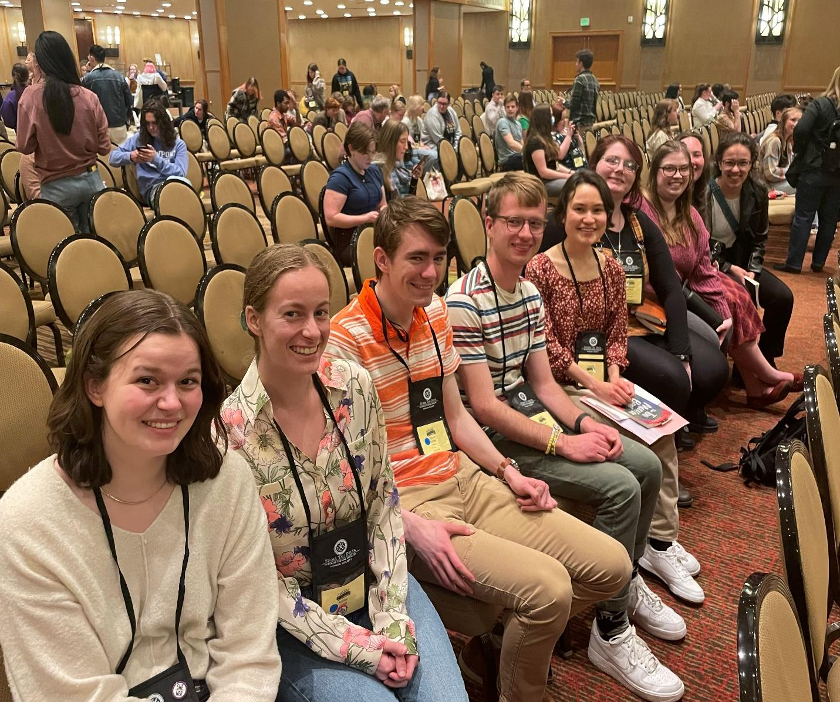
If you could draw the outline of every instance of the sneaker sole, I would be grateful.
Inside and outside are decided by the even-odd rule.
[[[694,595],[679,591],[673,587],[670,583],[659,575],[653,568],[650,562],[643,556],[639,559],[639,565],[665,585],[672,594],[681,599],[692,604],[703,604],[705,600],[705,595],[699,598]]]
[[[588,649],[588,657],[591,663],[597,668],[614,679],[626,688],[630,690],[635,694],[648,702],[676,702],[684,697],[684,686],[683,684],[678,692],[658,693],[652,692],[641,688],[631,681],[627,680],[619,669],[614,666],[609,660],[605,658],[590,645]]]
[[[678,641],[684,639],[687,634],[687,628],[684,623],[681,631],[676,632],[658,628],[654,626],[650,626],[647,622],[628,613],[629,619],[647,632],[656,637],[662,640],[669,641]]]

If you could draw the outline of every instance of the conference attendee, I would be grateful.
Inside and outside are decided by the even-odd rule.
[[[499,170],[503,171],[522,170],[523,166],[523,157],[522,153],[524,148],[522,127],[517,118],[518,104],[516,97],[510,93],[506,96],[504,104],[505,114],[497,122],[494,137]]]
[[[529,91],[520,92],[517,102],[518,102],[518,119],[522,127],[524,138],[527,138],[527,135],[530,124],[530,120],[534,107],[533,93]]]
[[[793,158],[793,132],[802,115],[802,111],[798,107],[786,108],[781,115],[777,126],[772,129],[769,134],[761,138],[759,155],[761,175],[765,183],[771,190],[780,191],[788,195],[795,195],[796,190],[787,180],[786,175]]]
[[[596,120],[596,104],[600,88],[598,80],[591,71],[594,60],[594,53],[588,49],[582,49],[575,54],[575,63],[576,75],[566,103],[569,114],[569,119],[581,130],[589,130]]]
[[[678,122],[678,114],[679,104],[674,99],[665,99],[657,103],[655,108],[653,124],[651,126],[651,131],[646,141],[645,147],[648,158],[652,160],[653,156],[662,143],[673,138],[672,127],[676,126]]]
[[[721,95],[721,103],[722,107],[714,121],[721,136],[729,132],[740,132],[742,128],[738,93],[728,90]]]
[[[487,259],[448,288],[446,301],[460,363],[456,375],[467,406],[487,432],[499,452],[515,460],[523,474],[546,482],[553,496],[586,504],[595,509],[593,526],[621,542],[635,568],[631,581],[612,599],[596,603],[591,636],[603,642],[589,645],[599,667],[609,666],[645,691],[675,694],[683,685],[662,666],[651,672],[640,659],[628,656],[628,649],[646,646],[631,627],[628,614],[643,627],[671,641],[685,637],[685,621],[651,592],[638,573],[638,561],[643,554],[663,472],[655,455],[647,448],[618,434],[614,428],[601,424],[577,407],[553,377],[546,348],[546,312],[550,313],[534,283],[521,278],[522,270],[539,247],[546,216],[546,193],[537,180],[526,174],[508,174],[493,186],[488,196],[485,223],[489,240]]]
[[[389,198],[405,196],[416,193],[417,183],[423,173],[424,165],[418,152],[410,148],[408,127],[400,121],[388,120],[383,126],[378,139],[378,158],[382,160],[379,165]]]
[[[346,124],[349,126],[355,116],[359,111],[360,105],[353,96],[348,96],[341,103],[342,110],[345,116]]]
[[[152,99],[145,104],[141,111],[140,129],[110,154],[110,165],[118,168],[132,164],[135,164],[137,181],[142,200],[146,205],[153,206],[157,192],[167,180],[180,180],[190,183],[187,178],[188,160],[186,144],[176,133],[167,113],[160,101]]]
[[[366,126],[376,133],[378,133],[386,119],[388,119],[390,110],[390,103],[388,99],[383,96],[376,95],[372,100],[369,107],[355,115],[354,119],[354,123],[362,124]]]
[[[559,164],[559,148],[552,135],[552,120],[551,107],[547,104],[540,104],[534,108],[528,136],[523,151],[523,163],[525,172],[537,176],[542,182],[549,198],[557,197],[573,171]]]
[[[744,286],[747,278],[758,283],[757,301],[764,310],[763,320],[765,328],[758,345],[759,349],[772,366],[784,353],[785,337],[794,306],[793,294],[788,286],[764,267],[765,248],[769,230],[769,200],[766,186],[751,174],[757,158],[756,141],[746,133],[734,132],[723,137],[716,150],[714,176],[708,186],[706,196],[707,228],[712,240],[724,245],[723,252],[718,262],[719,268]],[[799,392],[802,388],[792,387],[793,392]]]
[[[450,95],[446,91],[440,90],[432,108],[427,113],[423,119],[423,123],[428,141],[431,145],[437,148],[440,142],[445,139],[457,150],[462,134],[458,118],[450,104]]]
[[[382,173],[377,165],[371,162],[377,150],[375,133],[363,123],[354,122],[349,128],[344,141],[346,161],[330,173],[323,202],[324,215],[336,256],[343,265],[350,266],[352,262],[351,241],[356,227],[375,222],[381,208],[387,204]]]
[[[807,106],[794,131],[794,159],[787,172],[787,181],[797,189],[794,218],[791,227],[789,245],[785,262],[773,265],[775,269],[795,273],[801,272],[811,227],[815,216],[819,216],[818,229],[810,268],[814,273],[822,271],[831,248],[840,214],[840,128],[836,125],[840,119],[840,65],[833,74],[825,92]]]
[[[481,60],[480,65],[482,76],[481,83],[479,87],[479,92],[484,92],[488,100],[492,99],[493,93],[496,86],[494,75],[494,69]]]
[[[229,447],[219,413],[227,389],[202,325],[189,309],[167,295],[149,289],[112,294],[76,333],[64,378],[51,404],[47,423],[52,453],[17,480],[0,501],[0,638],[12,699],[87,702],[94,700],[233,699],[274,702],[282,670],[275,639],[278,610],[277,583],[264,516],[247,463]],[[68,66],[79,80],[74,56]],[[46,62],[40,64],[52,81]]]
[[[427,81],[425,92],[426,98],[429,103],[434,103],[437,99],[441,91],[445,90],[441,77],[440,68],[436,66],[430,69],[428,83]]]
[[[196,123],[201,130],[202,136],[206,138],[207,122],[214,116],[209,111],[209,106],[207,100],[203,99],[199,99],[194,104],[185,114],[172,120],[173,126],[179,128],[184,121],[191,121]]]
[[[134,106],[135,110],[139,110],[143,105],[147,99],[156,98],[164,102],[168,100],[168,88],[165,80],[152,62],[145,62],[143,72],[138,75],[137,80],[137,89],[134,95]],[[144,94],[143,88],[148,87],[147,93],[148,97]]]
[[[712,92],[711,85],[704,83],[697,85],[692,102],[691,113],[692,111],[693,124],[694,128],[703,127],[713,122],[721,110],[723,106],[721,102],[714,104],[711,102]]]
[[[107,155],[111,148],[107,119],[97,96],[81,86],[74,53],[62,35],[52,31],[44,31],[36,38],[33,65],[45,78],[44,82],[33,83],[22,95],[18,104],[17,150],[23,154],[34,154],[34,166],[41,188],[41,197],[57,204],[66,212],[79,232],[89,232],[89,206],[91,197],[105,187],[96,166],[97,155]]]
[[[89,70],[82,81],[82,85],[96,94],[99,99],[108,120],[110,138],[113,143],[118,145],[123,143],[127,137],[127,120],[133,104],[133,98],[129,90],[128,85],[123,76],[106,63],[106,50],[101,46],[95,44],[90,47],[88,61]]]
[[[726,88],[726,85],[720,83],[712,84],[711,89],[712,93],[710,97],[710,101],[713,106],[717,106],[721,101],[721,97],[723,93]]]
[[[278,644],[284,666],[278,698],[328,702],[343,696],[352,699],[466,702],[467,698],[447,633],[423,589],[408,573],[400,506],[386,449],[386,431],[381,404],[368,371],[349,360],[321,358],[330,334],[330,286],[328,270],[316,255],[297,245],[274,245],[259,253],[246,271],[243,318],[256,346],[256,356],[238,387],[223,404],[222,417],[235,448],[249,463],[263,507],[277,571],[279,598]]]
[[[401,91],[400,86],[396,84],[389,85],[389,92],[388,90],[389,97],[392,103],[395,101],[401,101],[405,104],[407,102],[405,97],[402,95]]]
[[[522,476],[511,459],[501,454],[462,404],[454,373],[460,363],[445,305],[433,292],[445,275],[450,231],[446,219],[434,204],[414,198],[393,200],[376,221],[374,233],[376,280],[367,280],[358,297],[333,318],[325,358],[351,360],[368,370],[383,405],[390,461],[399,493],[406,543],[411,546],[409,568],[417,579],[507,610],[499,664],[499,695],[502,700],[548,700],[545,689],[553,648],[568,619],[594,602],[610,598],[627,584],[631,568],[626,552],[618,542],[558,509],[545,482]],[[461,660],[473,660],[468,654],[480,643],[474,638]]]
[[[367,84],[362,90],[362,95],[363,101],[362,106],[365,110],[369,108],[372,100],[377,96],[378,92],[377,88],[375,84]]]
[[[691,328],[679,279],[668,246],[658,226],[638,208],[641,196],[641,177],[644,161],[641,151],[635,143],[623,136],[611,135],[601,139],[592,154],[592,169],[605,180],[612,196],[613,214],[601,241],[601,251],[617,260],[624,270],[627,303],[629,308],[627,354],[629,364],[624,376],[643,387],[689,421],[694,429],[710,424],[704,409],[725,386],[729,375],[729,367],[715,334],[698,333]],[[664,312],[664,334],[651,332],[633,314],[647,299],[658,303]],[[651,537],[664,541],[676,540],[675,524],[665,513],[663,520],[654,519]],[[677,436],[680,448],[692,448],[693,441],[686,441],[686,431]]]
[[[354,98],[357,106],[361,106],[363,103],[362,97],[358,82],[353,72],[348,69],[345,59],[339,58],[337,64],[337,70],[332,79],[331,84],[331,93],[340,92],[345,98],[350,97]]]
[[[281,137],[286,147],[286,157],[288,157],[290,150],[288,143],[289,130],[293,127],[299,125],[296,112],[290,112],[294,106],[294,99],[287,90],[279,89],[274,92],[274,106],[268,118],[268,127],[277,132]]]
[[[531,92],[531,83],[529,79],[525,78],[520,81],[520,92]]]
[[[335,98],[331,97],[326,99],[323,111],[316,114],[309,124],[312,126],[320,125],[329,130],[334,131],[336,124],[341,121],[340,116],[341,109],[340,104]]]
[[[487,103],[481,116],[484,127],[489,136],[493,137],[497,123],[504,113],[504,90],[503,86],[497,85],[493,87],[490,99]]]
[[[259,109],[259,102],[262,96],[257,79],[251,76],[241,85],[233,91],[231,98],[227,105],[227,117],[233,116],[240,120],[246,120],[252,115],[258,115]]]
[[[30,199],[35,199],[41,197],[39,176],[35,168],[35,157],[33,152],[32,154],[23,154],[20,159],[19,171],[20,175],[20,186]],[[44,78],[35,58],[34,52],[30,51],[24,61],[24,65],[29,73],[29,86],[42,82]],[[0,120],[0,136],[8,138],[5,125]]]
[[[560,98],[551,105],[553,121],[552,137],[558,145],[558,156],[560,163],[571,171],[575,171],[588,166],[584,148],[583,139],[575,124],[568,120],[565,105],[565,101]]]
[[[127,71],[126,78],[131,94],[134,95],[137,87],[138,68],[138,64],[130,64]]]
[[[326,86],[325,82],[320,73],[318,66],[314,63],[310,63],[307,68],[307,78],[306,85],[304,89],[304,103],[308,111],[323,111],[326,100],[325,94]]]
[[[690,159],[693,186],[691,190],[692,194],[691,203],[705,221],[706,217],[706,189],[709,179],[710,168],[706,165],[703,141],[695,132],[684,132],[677,135],[676,140],[680,141],[686,146]]]
[[[4,126],[17,130],[17,111],[19,99],[28,85],[29,77],[29,69],[23,64],[19,63],[15,63],[12,68],[12,87],[3,99],[0,109],[0,117]]]
[[[761,135],[759,135],[759,147],[762,147],[765,141],[777,128],[784,111],[790,108],[799,107],[797,97],[789,93],[778,95],[774,98],[770,106],[772,118]]]
[[[801,375],[780,371],[769,364],[758,347],[758,337],[765,329],[747,290],[729,276],[712,266],[709,253],[709,234],[699,214],[691,205],[691,164],[686,146],[680,141],[663,143],[651,164],[647,186],[647,197],[641,202],[641,210],[659,226],[668,245],[679,277],[723,322],[715,328],[722,343],[732,329],[728,352],[741,374],[746,390],[748,407],[758,409],[774,404],[787,396],[793,386],[801,386]]]
[[[678,104],[678,111],[681,112],[685,111],[685,105],[681,96],[682,94],[682,88],[681,84],[670,84],[666,90],[664,97],[666,99],[675,100]]]
[[[393,121],[402,122],[405,116],[406,110],[406,101],[401,95],[397,98],[392,100],[390,104],[390,111],[388,119]]]

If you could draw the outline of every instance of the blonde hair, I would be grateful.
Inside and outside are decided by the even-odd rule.
[[[670,134],[670,130],[671,126],[668,120],[668,115],[677,109],[679,105],[678,101],[671,99],[664,99],[656,103],[652,127],[654,132],[660,130]]]
[[[491,217],[498,216],[502,202],[505,196],[509,194],[513,195],[521,207],[537,207],[546,203],[547,199],[547,193],[543,182],[536,176],[524,173],[510,172],[496,182],[490,189],[487,197],[486,210],[487,215]]]
[[[822,96],[830,98],[834,100],[836,104],[840,104],[840,65],[835,70],[826,90]]]
[[[406,114],[410,119],[414,119],[422,115],[425,102],[424,98],[421,96],[416,94],[409,97],[407,101]]]

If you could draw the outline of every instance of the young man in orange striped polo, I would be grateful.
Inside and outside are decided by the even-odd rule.
[[[349,358],[364,366],[372,376],[385,413],[389,456],[399,490],[406,539],[416,555],[409,565],[416,578],[511,611],[502,641],[499,688],[502,702],[542,699],[552,651],[569,618],[594,602],[613,597],[629,581],[630,563],[625,549],[615,540],[558,509],[544,482],[524,477],[513,460],[501,455],[463,406],[454,374],[460,362],[444,302],[433,293],[445,273],[450,230],[444,216],[430,203],[410,198],[391,202],[376,221],[374,237],[377,280],[366,282],[358,297],[333,319],[326,356]]]

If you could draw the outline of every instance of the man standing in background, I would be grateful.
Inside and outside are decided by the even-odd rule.
[[[101,46],[95,44],[89,49],[88,70],[82,81],[83,87],[89,89],[97,95],[107,118],[110,140],[120,146],[127,138],[127,120],[133,104],[133,99],[125,79],[121,74],[105,63],[106,55],[105,49]]]
[[[484,91],[488,100],[492,100],[493,91],[495,86],[494,71],[492,67],[487,65],[485,62],[481,61],[480,65],[482,72],[482,80],[479,91]]]
[[[581,130],[590,130],[596,120],[596,104],[600,87],[597,79],[590,70],[594,60],[593,52],[587,48],[577,52],[575,66],[577,71],[577,75],[572,86],[567,104],[569,112],[569,119]]]

